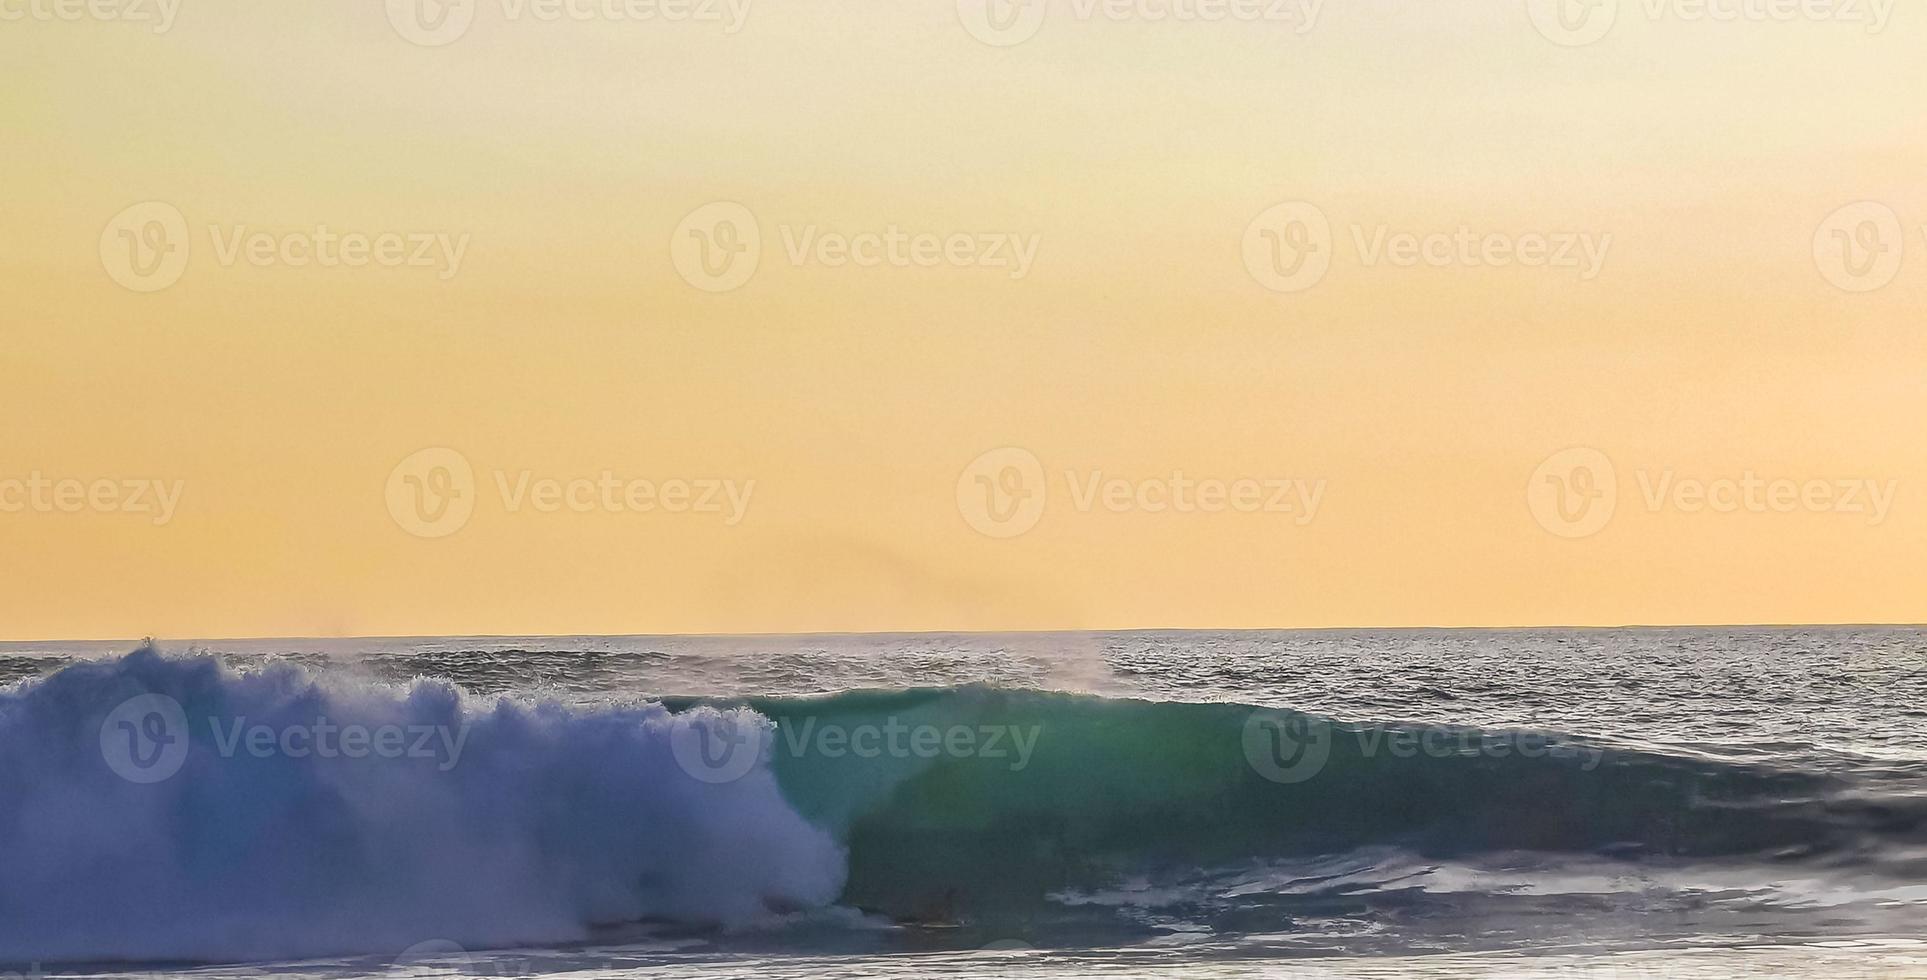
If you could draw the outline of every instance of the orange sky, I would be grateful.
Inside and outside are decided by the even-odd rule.
[[[1917,621],[1926,620],[1927,120],[1927,11],[1865,0],[1790,19],[1692,19],[1690,4],[1430,3],[903,5],[478,0],[442,11],[395,2],[113,1],[123,19],[63,18],[56,0],[0,0],[3,313],[0,317],[0,638],[385,634]]]

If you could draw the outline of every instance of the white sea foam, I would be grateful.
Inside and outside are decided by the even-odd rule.
[[[725,926],[748,924],[777,910],[830,903],[842,887],[846,864],[840,845],[789,807],[765,763],[731,782],[704,782],[677,765],[670,741],[676,717],[655,703],[592,709],[465,696],[449,684],[421,681],[406,687],[315,675],[288,664],[237,672],[206,656],[172,657],[147,649],[121,659],[80,663],[0,693],[0,961],[167,958],[256,960],[345,952],[392,952],[435,938],[477,947],[581,939],[593,924],[652,919]],[[133,747],[146,763],[160,757],[168,732],[121,725],[115,709],[145,694],[180,704],[186,735],[178,770],[146,782],[131,780],[115,739],[162,739]],[[409,733],[388,752],[319,751],[311,735],[317,724]],[[311,733],[291,741],[235,741],[236,725]],[[768,724],[755,716],[729,718],[703,708],[691,725]]]

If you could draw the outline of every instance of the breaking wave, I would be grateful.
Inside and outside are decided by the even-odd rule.
[[[772,764],[787,797],[810,819],[833,830],[850,851],[844,902],[913,920],[1014,921],[1046,914],[1065,892],[1179,879],[1206,869],[1393,849],[1420,859],[1451,861],[1486,855],[1536,853],[1558,860],[1667,863],[1773,861],[1871,868],[1896,838],[1927,838],[1927,802],[1916,793],[1875,794],[1836,776],[1604,745],[1558,734],[1340,723],[1302,714],[1236,705],[1138,701],[1046,692],[971,687],[751,702],[776,724]],[[797,748],[793,735],[806,725],[855,732],[893,724],[899,729],[1006,731],[1002,753],[906,752],[874,759]],[[1280,760],[1274,727],[1316,751]],[[1032,752],[1020,761],[1013,739],[1029,732]]]
[[[660,705],[584,709],[468,697],[446,682],[382,685],[316,674],[288,664],[237,672],[208,657],[170,657],[145,649],[118,660],[79,663],[0,695],[0,960],[222,960],[284,958],[352,951],[394,951],[437,938],[473,947],[576,941],[600,923],[654,919],[724,927],[749,922],[778,909],[830,903],[842,888],[844,857],[839,844],[787,805],[767,768],[719,784],[689,778],[674,761],[675,719]],[[686,716],[683,725],[740,724],[707,708]]]
[[[1530,854],[1534,864],[1796,862],[1869,869],[1894,839],[1927,837],[1920,796],[1874,794],[1842,777],[1595,743],[1559,735],[1353,724],[1241,705],[1157,702],[975,686],[705,705],[691,699],[592,707],[470,695],[445,682],[377,683],[281,663],[246,669],[144,649],[121,659],[81,662],[0,693],[0,960],[259,960],[354,952],[391,953],[433,939],[473,948],[586,941],[608,924],[647,923],[709,930],[765,923],[795,911],[840,904],[904,923],[1023,928],[1105,912],[1107,888],[1151,896],[1160,882],[1194,882],[1220,868],[1317,867],[1330,855],[1396,854],[1405,863]],[[1238,927],[1267,928],[1254,903],[1232,909]]]

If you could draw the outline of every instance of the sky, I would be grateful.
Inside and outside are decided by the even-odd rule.
[[[0,0],[0,277],[0,639],[374,635],[1904,622],[1927,621],[1927,112],[1927,11],[1882,0],[1358,0],[965,0],[910,4],[696,0],[286,0]]]

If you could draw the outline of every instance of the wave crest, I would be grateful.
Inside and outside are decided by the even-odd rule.
[[[147,959],[254,959],[397,950],[434,938],[474,947],[582,940],[596,924],[654,919],[701,925],[741,925],[782,909],[829,903],[844,885],[843,849],[785,802],[766,764],[722,784],[692,779],[673,757],[672,728],[735,724],[739,720],[707,708],[676,717],[659,704],[584,709],[509,699],[479,700],[439,681],[399,686],[317,675],[286,663],[237,672],[206,656],[174,657],[146,648],[120,659],[76,664],[0,695],[0,960]],[[178,704],[178,722],[143,706]],[[178,769],[150,781],[155,764]]]

